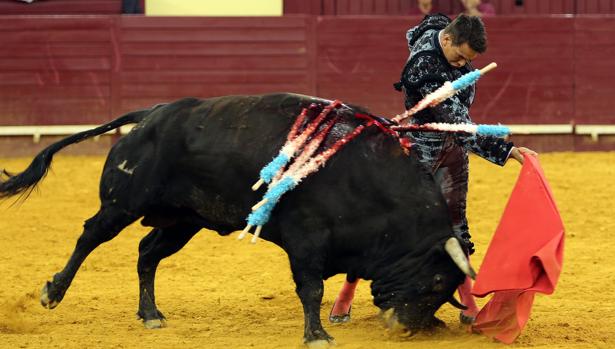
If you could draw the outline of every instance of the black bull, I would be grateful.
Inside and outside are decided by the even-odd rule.
[[[249,188],[258,177],[259,170],[275,156],[283,144],[292,124],[303,107],[324,101],[313,97],[291,94],[273,94],[258,96],[231,96],[202,100],[190,98],[125,115],[103,126],[68,137],[42,150],[24,172],[13,176],[4,171],[4,178],[0,183],[0,198],[29,193],[47,172],[54,154],[66,146],[130,123],[138,122],[135,128],[112,147],[105,164],[100,185],[101,206],[98,212],[84,223],[84,229],[67,264],[43,289],[41,303],[53,309],[63,298],[80,265],[97,246],[113,238],[128,225],[141,218],[143,224],[155,228],[140,241],[138,265],[140,286],[139,315],[148,327],[162,327],[164,317],[155,305],[154,282],[157,266],[162,259],[178,251],[203,227],[225,235],[244,228],[246,217],[263,192],[254,192]],[[420,165],[415,157],[404,153],[397,140],[374,127],[370,127],[342,149],[318,172],[308,177],[294,190],[286,194],[275,208],[261,236],[281,247],[288,255],[297,293],[303,305],[305,324],[304,341],[309,342],[332,339],[321,326],[320,307],[323,294],[323,280],[339,273],[347,273],[350,279],[361,278],[370,280],[375,305],[384,310],[392,309],[396,320],[410,330],[428,328],[442,324],[433,314],[446,302],[456,303],[453,293],[468,271],[463,253],[453,235],[445,201],[432,176]],[[355,109],[345,106],[335,111],[340,119],[330,134],[343,134],[365,121],[354,117]],[[455,245],[451,253],[448,244]]]

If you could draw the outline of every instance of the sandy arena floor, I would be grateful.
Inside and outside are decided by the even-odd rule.
[[[44,282],[63,267],[72,251],[84,221],[96,212],[98,203],[98,180],[105,158],[57,156],[52,171],[40,187],[25,203],[11,207],[11,200],[0,205],[0,348],[300,348],[303,329],[301,304],[295,294],[286,257],[281,249],[262,240],[256,246],[227,237],[203,230],[181,252],[161,262],[157,280],[157,303],[168,319],[168,327],[161,330],[146,330],[136,318],[138,290],[136,267],[138,242],[148,230],[135,223],[115,239],[94,251],[81,268],[62,303],[54,310],[46,310],[39,305],[39,292]],[[555,196],[567,230],[563,273],[554,296],[537,295],[531,319],[523,334],[511,348],[615,348],[615,244],[612,239],[615,229],[615,152],[607,153],[567,153],[541,154],[540,159]],[[338,348],[501,348],[505,346],[478,335],[468,334],[457,322],[457,310],[446,304],[438,314],[449,326],[433,335],[420,335],[407,339],[389,336],[384,329],[371,302],[368,283],[359,286],[351,323],[334,326],[324,322],[326,328],[336,339]],[[479,158],[472,158],[469,215],[477,251],[472,263],[478,267],[521,167],[515,162],[501,169]],[[321,314],[325,320],[343,277],[337,276],[327,281]],[[25,168],[31,159],[0,159],[0,167],[16,172]]]

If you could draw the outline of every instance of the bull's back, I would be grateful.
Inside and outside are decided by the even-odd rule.
[[[107,159],[101,183],[101,199],[109,201],[123,202],[131,209],[137,211],[143,207],[168,207],[192,209],[215,226],[226,226],[230,229],[242,229],[251,206],[261,198],[262,194],[253,192],[250,187],[258,178],[259,170],[273,158],[282,146],[293,122],[303,107],[320,100],[313,97],[284,93],[258,96],[229,96],[205,99],[186,98],[157,108],[114,146]]]

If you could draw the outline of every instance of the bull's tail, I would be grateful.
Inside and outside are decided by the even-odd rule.
[[[151,109],[132,112],[124,115],[108,123],[92,129],[74,134],[48,146],[37,155],[32,161],[26,170],[18,174],[13,175],[4,170],[0,170],[0,199],[7,198],[19,194],[30,192],[47,173],[53,158],[54,154],[70,144],[78,143],[88,138],[100,135],[124,125],[132,123],[138,123],[148,115]]]

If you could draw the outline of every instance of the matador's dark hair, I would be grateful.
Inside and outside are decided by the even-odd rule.
[[[452,35],[452,41],[453,45],[458,46],[467,43],[471,49],[481,54],[485,52],[487,48],[487,38],[484,25],[480,17],[474,16],[470,16],[463,14],[459,14],[452,22],[448,24],[444,30],[444,33]]]

